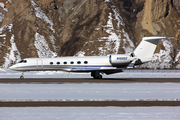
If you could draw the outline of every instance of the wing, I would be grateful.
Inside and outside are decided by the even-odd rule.
[[[100,68],[73,68],[69,71],[72,72],[88,72],[99,71],[99,72],[107,74],[107,75],[117,73],[122,72],[124,71],[120,68],[110,67],[111,68],[102,67]]]

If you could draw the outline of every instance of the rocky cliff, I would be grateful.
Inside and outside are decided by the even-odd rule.
[[[148,68],[180,68],[180,0],[1,0],[0,3],[0,66],[6,68],[21,59],[29,57],[39,57],[70,56],[84,56],[101,55],[123,53],[127,53],[133,51],[140,41],[143,36],[159,36],[174,37],[171,39],[165,40],[161,40],[154,56],[152,62],[137,67]]]

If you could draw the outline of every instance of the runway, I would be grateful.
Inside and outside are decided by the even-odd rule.
[[[63,119],[61,118],[71,119],[75,118],[82,119],[102,119],[102,120],[115,118],[120,119],[126,118],[141,119],[171,119],[178,120],[180,116],[179,117],[180,103],[180,79],[178,78],[104,78],[99,80],[91,78],[27,78],[23,79],[11,78],[0,78],[0,118],[5,119],[24,119],[31,120],[32,116],[37,118],[44,119]]]
[[[164,83],[168,82],[173,83],[180,83],[180,78],[105,78],[101,79],[85,78],[27,78],[23,79],[11,78],[0,78],[0,83],[40,83],[44,84],[53,83],[61,84],[66,83]]]
[[[78,78],[74,79],[73,78],[49,79],[50,78],[44,79],[34,79],[0,79],[1,90],[0,95],[1,96],[0,103],[0,107],[47,107],[51,106],[56,107],[88,107],[96,107],[113,106],[124,107],[147,106],[180,106],[180,99],[179,95],[180,89],[179,79],[174,79],[170,78],[164,79],[137,79],[139,78],[131,79],[133,78],[125,79],[102,79],[98,80],[89,78],[85,79]]]

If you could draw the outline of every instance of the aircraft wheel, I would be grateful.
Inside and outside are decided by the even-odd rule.
[[[98,79],[102,79],[102,75],[100,75],[99,74]]]
[[[20,79],[24,79],[24,76],[20,76]]]
[[[102,79],[102,75],[98,75],[100,76],[96,76],[96,78],[94,75],[94,79]]]
[[[95,79],[102,79],[102,75],[97,71],[95,71],[91,73],[91,76]]]
[[[24,79],[24,73],[23,71],[20,77],[20,79]]]

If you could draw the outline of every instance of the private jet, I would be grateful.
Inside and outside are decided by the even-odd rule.
[[[130,53],[126,54],[112,54],[105,56],[93,56],[73,57],[67,57],[47,58],[26,58],[8,68],[11,70],[20,71],[23,73],[20,77],[22,80],[24,77],[24,72],[29,71],[57,71],[76,72],[90,72],[92,77],[95,79],[102,79],[102,74],[104,74],[108,75],[120,72],[124,72],[123,71],[122,69],[127,68],[134,68],[135,65],[140,65],[144,63],[149,62],[151,61],[156,48],[159,40],[162,39],[168,39],[165,37],[143,37],[141,41],[134,51]]]

